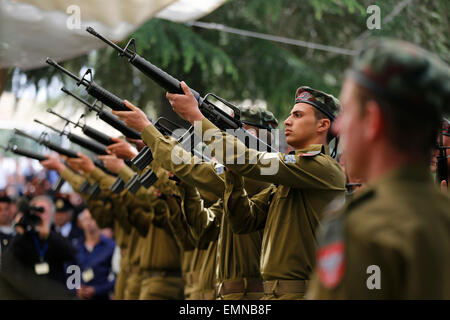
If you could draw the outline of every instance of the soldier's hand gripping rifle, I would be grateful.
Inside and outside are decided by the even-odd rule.
[[[4,148],[5,152],[9,151],[15,154],[22,156],[40,161],[43,161],[48,159],[47,157],[37,153],[21,148],[16,145],[12,144],[8,144],[8,146],[6,147],[0,146],[3,150]],[[59,177],[55,183],[52,187],[52,191],[56,193],[59,192],[60,189],[65,182],[63,178],[59,176]]]
[[[135,139],[141,139],[141,134],[137,131],[129,127],[122,121],[110,112],[97,105],[96,102],[90,103],[66,89],[62,88],[61,90],[65,93],[76,99],[87,107],[89,111],[95,111],[100,119],[104,121],[120,132],[128,138]],[[110,190],[115,193],[120,193],[123,189],[125,187],[133,193],[137,192],[140,186],[138,179],[136,178],[131,182],[127,186],[119,176],[115,183],[111,186]],[[141,159],[136,162],[140,164],[143,162],[148,164],[153,158],[151,151],[148,147],[145,147],[131,162],[132,165],[134,159]],[[156,182],[156,175],[151,171],[147,172],[151,178]],[[145,165],[139,170],[142,170],[147,166]],[[126,162],[127,166],[130,163]],[[130,186],[131,183],[132,189]]]
[[[24,131],[18,129],[14,129],[14,133],[22,136],[32,140],[39,144],[43,145],[49,149],[52,150],[69,158],[78,158],[78,154],[74,151],[60,147],[59,145],[53,143],[48,140],[46,134],[41,135],[41,137],[37,138],[24,132]],[[95,197],[100,191],[98,184],[94,184],[89,190],[88,193],[91,197]],[[93,162],[98,168],[104,169],[103,165],[97,158]]]
[[[137,131],[129,127],[122,121],[110,112],[101,107],[97,105],[95,100],[92,104],[83,99],[64,88],[61,88],[62,91],[67,94],[74,98],[80,102],[90,111],[95,111],[100,119],[107,123],[114,128],[119,131],[128,138],[135,139],[141,139],[141,134]]]
[[[129,191],[134,194],[138,191],[141,186],[144,186],[145,188],[149,188],[156,182],[158,178],[150,167],[148,170],[142,173],[142,175],[135,174],[128,182],[124,187]],[[132,164],[139,170],[144,170],[146,166],[152,162],[153,158],[151,150],[146,145],[139,153],[136,157],[131,160]],[[175,124],[169,120],[161,117],[153,125],[164,135],[172,135],[174,129],[179,129],[179,126]],[[172,125],[172,128],[168,127]]]
[[[84,114],[81,116],[77,122],[75,122],[57,113],[51,109],[47,109],[47,113],[48,112],[55,115],[64,120],[67,124],[69,123],[74,125],[74,127],[79,127],[85,135],[102,144],[108,146],[115,143],[115,141],[111,139],[111,137],[96,129],[83,123],[81,123],[81,119],[84,119]]]
[[[127,189],[133,192],[137,191],[141,185],[148,188],[155,183],[157,178],[154,174],[152,170],[148,170],[140,176],[136,175],[131,179],[127,185]],[[155,127],[164,135],[169,136],[173,136],[175,130],[181,129],[178,125],[166,118],[160,116],[154,124]],[[182,144],[181,145],[185,150],[202,159],[209,162],[212,160],[207,157],[194,148],[190,145]],[[174,136],[180,143],[185,135],[179,136]],[[177,180],[177,178],[173,176],[172,180]]]
[[[84,123],[81,123],[81,120],[84,115],[83,114],[76,123],[65,117],[57,113],[50,109],[46,110],[66,121],[66,123],[72,123],[75,127],[79,127],[82,129],[83,133],[100,143],[106,145],[110,145],[116,143],[111,137]],[[117,194],[121,192],[125,186],[125,182],[119,177],[117,177],[116,182],[109,188],[112,192]],[[128,160],[126,162],[128,166],[132,166],[131,165]],[[111,114],[112,118],[114,116]],[[79,191],[86,192],[81,190]],[[119,121],[119,119],[115,119]],[[79,97],[74,96],[77,98]]]
[[[257,150],[268,151],[278,152],[274,148],[256,137],[243,128],[243,124],[240,118],[240,109],[224,99],[210,93],[208,93],[203,99],[197,91],[190,89],[192,93],[198,102],[199,108],[203,115],[213,123],[221,130],[234,129],[235,135],[242,140],[248,146],[256,146]],[[130,39],[125,48],[121,48],[95,31],[92,27],[88,27],[87,31],[112,47],[119,52],[119,56],[127,58],[129,62],[148,77],[154,81],[160,86],[171,93],[183,94],[180,81],[154,65],[136,53],[135,38]],[[212,102],[207,99],[211,96],[221,102],[233,111],[234,115],[233,117],[222,110]]]
[[[65,135],[72,142],[92,152],[97,155],[107,155],[106,146],[95,141],[87,139],[77,135],[70,133],[71,131],[59,130],[34,118],[34,121],[56,132],[61,136]],[[96,159],[92,159],[93,163],[102,170],[110,175],[117,176],[116,174],[111,172],[103,165],[102,161]],[[94,194],[98,193],[99,189],[94,185],[93,190]]]

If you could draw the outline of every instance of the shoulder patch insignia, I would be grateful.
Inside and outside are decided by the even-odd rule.
[[[220,164],[217,164],[216,167],[216,171],[217,175],[225,174],[224,173],[224,166]]]
[[[305,153],[299,153],[299,156],[306,157],[312,157],[317,155],[321,153],[321,151],[319,150],[317,151],[309,151]]]
[[[286,156],[285,154],[285,159],[284,159],[286,163],[296,163],[295,155],[291,155],[287,154]]]
[[[319,279],[324,286],[330,289],[336,287],[342,279],[345,272],[345,243],[343,238],[342,217],[337,217],[325,223],[321,232],[319,243],[319,248],[317,254],[317,262]]]

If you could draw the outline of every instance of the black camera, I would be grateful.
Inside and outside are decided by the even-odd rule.
[[[35,226],[39,225],[42,221],[39,215],[44,212],[44,208],[30,205],[30,201],[26,196],[20,198],[17,202],[17,206],[18,212],[22,213],[22,217],[19,222],[16,223],[16,226],[22,227],[25,231],[29,231],[34,230]]]

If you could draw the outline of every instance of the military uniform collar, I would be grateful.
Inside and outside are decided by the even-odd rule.
[[[418,164],[409,164],[403,165],[383,175],[379,178],[367,184],[372,188],[377,189],[381,185],[391,182],[398,181],[402,181],[406,180],[411,182],[414,181],[427,181],[431,182],[431,175],[429,167],[424,163]]]
[[[292,151],[288,154],[293,154],[297,155],[308,154],[308,153],[315,154],[322,153],[328,155],[329,155],[329,147],[322,144],[312,144],[305,148],[299,149]]]
[[[401,181],[413,182],[415,181],[419,182],[423,182],[432,184],[431,175],[430,171],[428,167],[424,162],[420,164],[409,164],[401,166],[385,174],[379,178],[369,183],[354,195],[354,198],[349,202],[348,207],[350,208],[364,200],[374,195],[382,186]]]

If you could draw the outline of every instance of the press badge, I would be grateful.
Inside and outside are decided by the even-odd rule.
[[[35,264],[35,273],[38,275],[45,275],[49,273],[49,264],[46,262],[43,262]]]
[[[94,273],[92,269],[93,268],[90,268],[86,270],[82,273],[82,278],[85,283],[87,283],[93,279],[94,277]]]

